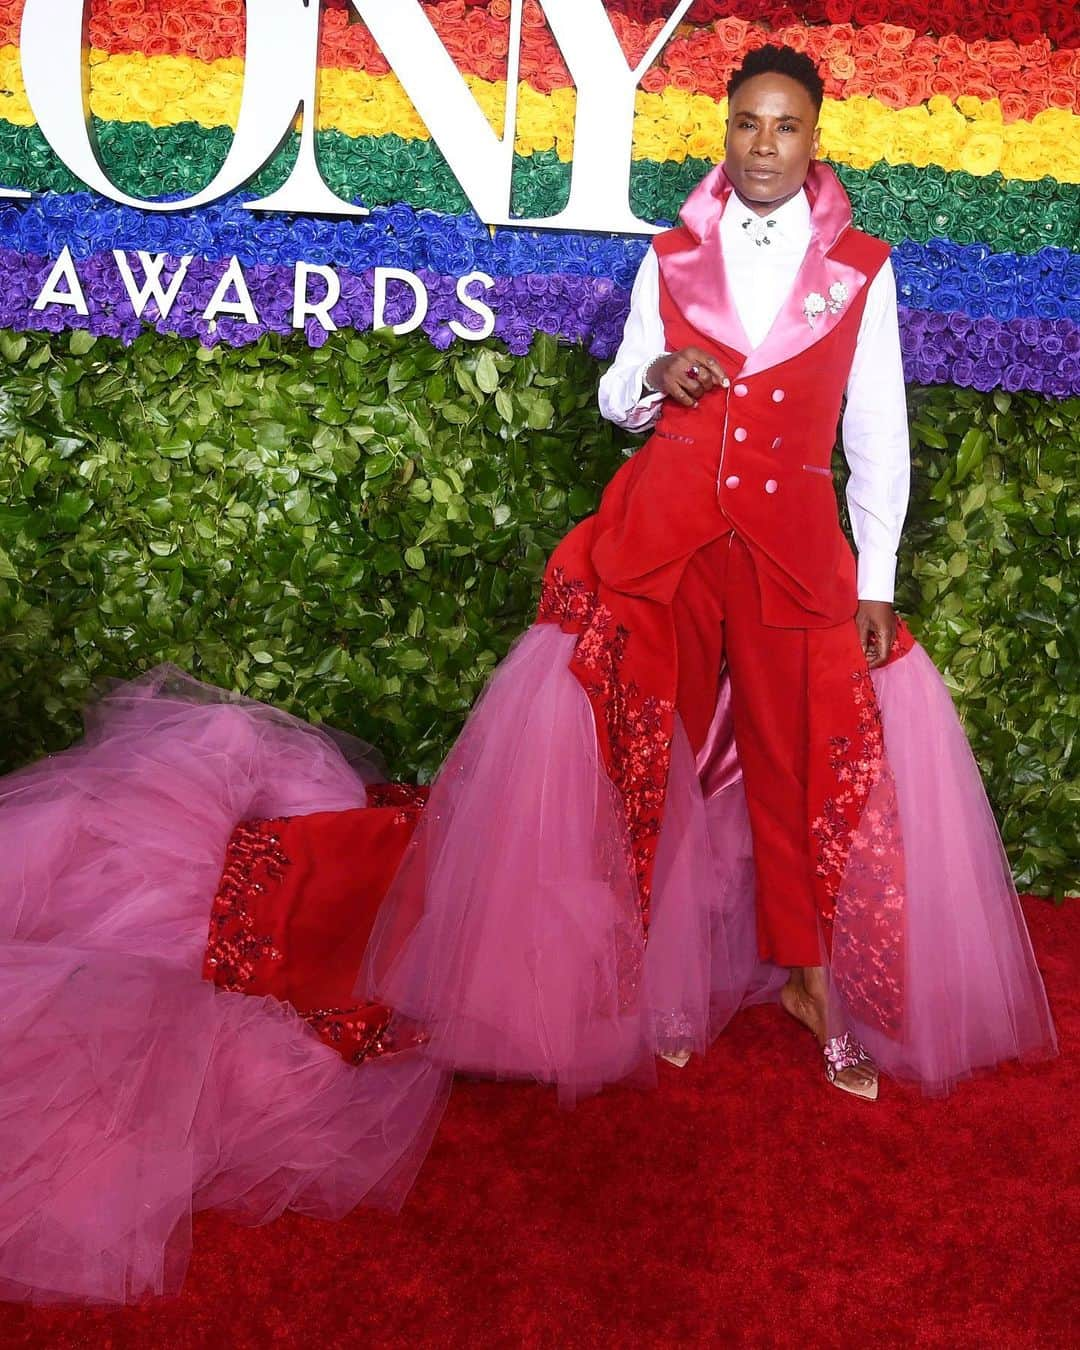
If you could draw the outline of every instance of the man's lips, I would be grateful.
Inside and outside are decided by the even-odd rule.
[[[744,170],[745,176],[752,178],[768,178],[776,176],[779,171],[761,168],[748,168]]]

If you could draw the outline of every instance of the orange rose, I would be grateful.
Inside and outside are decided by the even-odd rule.
[[[126,20],[123,28],[124,42],[128,50],[135,51],[143,51],[145,42],[149,39],[153,31],[152,25],[143,18],[133,16]]]
[[[1026,119],[1028,115],[1028,100],[1026,96],[1018,91],[1008,91],[999,95],[999,102],[1001,107],[1003,119],[1006,123]]]
[[[862,28],[854,32],[852,41],[853,49],[858,56],[863,57],[879,56],[883,53],[892,52],[891,48],[884,47],[880,39],[880,30],[876,28]]]
[[[904,92],[904,106],[912,106],[920,104],[926,100],[930,95],[928,75],[907,73],[900,82]]]
[[[1018,54],[1023,64],[1030,66],[1041,66],[1047,63],[1051,54],[1050,42],[1045,38],[1039,38],[1032,41],[1023,43],[1018,46]]]
[[[829,68],[833,78],[839,81],[847,81],[854,77],[857,69],[854,57],[849,52],[842,52],[830,61]]]
[[[1004,71],[1020,71],[1022,65],[1018,51],[1013,43],[1003,40],[997,40],[989,43],[988,64],[992,70],[997,72]]]
[[[895,109],[899,109],[909,105],[912,100],[901,80],[891,80],[883,81],[879,80],[874,83],[873,96],[886,106]]]
[[[876,31],[883,47],[887,49],[901,51],[910,46],[915,36],[913,29],[885,23],[878,26]]]
[[[145,15],[145,5],[144,0],[112,0],[108,7],[110,20],[114,23],[120,19],[125,20],[138,18]]]
[[[929,88],[932,94],[941,94],[952,100],[956,99],[960,94],[963,88],[961,81],[953,74],[940,70],[930,77]]]
[[[726,17],[718,20],[715,24],[713,30],[725,50],[729,52],[741,53],[745,43],[748,25],[740,19],[733,17]]]

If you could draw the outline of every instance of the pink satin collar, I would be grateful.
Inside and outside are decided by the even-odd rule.
[[[827,256],[853,222],[849,199],[832,168],[814,161],[804,184],[811,207],[811,241],[788,298],[764,341],[752,350],[733,302],[725,272],[719,222],[733,189],[722,164],[714,168],[691,193],[679,214],[695,245],[668,254],[660,259],[661,272],[673,300],[690,325],[720,344],[745,355],[740,371],[728,371],[729,376],[754,374],[791,358],[823,338],[839,323],[867,279],[860,271]],[[811,320],[806,309],[811,299],[832,303]],[[842,293],[842,303],[832,300]]]

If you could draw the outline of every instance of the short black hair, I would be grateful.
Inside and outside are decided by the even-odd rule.
[[[729,101],[746,81],[764,74],[779,74],[795,80],[805,88],[815,107],[816,111],[820,113],[823,101],[824,87],[821,76],[809,56],[790,47],[772,44],[766,44],[749,52],[740,67],[734,71],[729,80],[727,90]]]

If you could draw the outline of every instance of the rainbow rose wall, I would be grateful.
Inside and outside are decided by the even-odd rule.
[[[182,205],[225,172],[245,95],[249,10],[240,0],[87,0],[84,61],[95,156],[111,191],[91,191],[40,124],[24,77],[23,2],[0,6],[0,410],[0,689],[7,726],[5,769],[72,741],[86,696],[101,682],[171,660],[197,676],[349,729],[381,745],[397,777],[431,774],[485,679],[532,612],[546,553],[584,515],[634,439],[599,422],[594,387],[617,345],[649,229],[673,221],[687,192],[723,154],[727,77],[748,49],[773,39],[808,51],[827,79],[821,148],[851,196],[857,225],[893,244],[916,468],[897,602],[947,678],[987,780],[1019,886],[1060,896],[1075,867],[1076,798],[1069,782],[1077,670],[1076,488],[1080,445],[1080,29],[1074,4],[699,1],[683,11],[634,93],[621,201],[580,207],[574,229],[549,223],[587,194],[588,149],[569,52],[556,41],[560,4],[451,0],[406,5],[444,47],[494,138],[506,130],[509,73],[517,74],[502,216],[480,210],[445,153],[448,127],[424,116],[355,5],[324,0],[318,37],[317,96],[241,183],[202,205]],[[614,0],[601,7],[631,69],[660,41],[675,4]],[[285,187],[306,145],[340,211],[248,210]],[[57,63],[74,48],[57,26]]]

